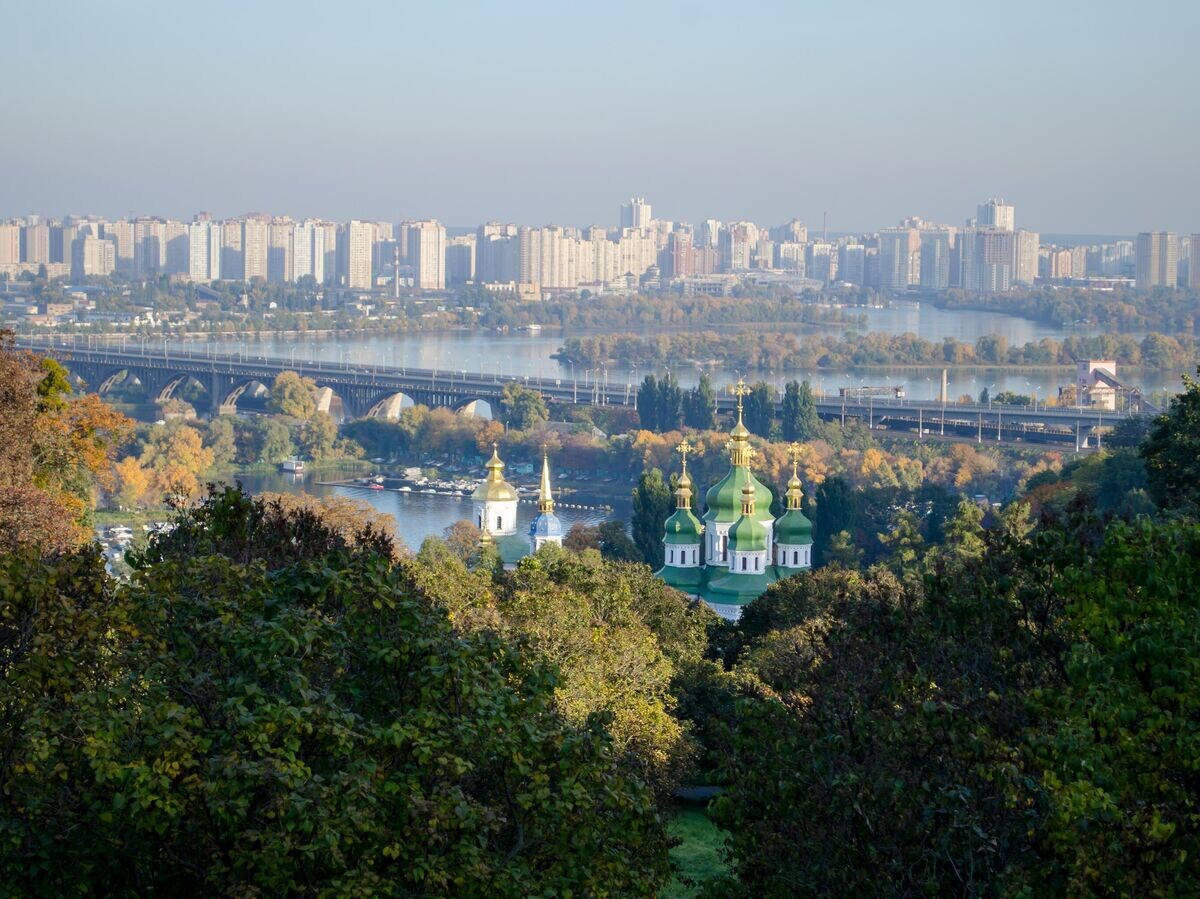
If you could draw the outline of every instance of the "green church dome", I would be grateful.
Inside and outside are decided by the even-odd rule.
[[[741,505],[743,488],[748,483],[752,486],[755,498],[755,518],[763,522],[772,520],[770,509],[773,497],[771,491],[755,478],[749,468],[743,465],[735,465],[719,482],[709,489],[706,495],[706,504],[707,508],[704,518],[706,522],[723,521],[735,521],[741,517]]]
[[[679,508],[665,521],[664,539],[667,544],[674,544],[693,545],[701,542],[704,526],[700,521],[689,509]]]
[[[812,543],[813,524],[801,511],[794,509],[788,509],[777,521],[775,527],[775,538],[778,543],[788,545],[803,545]]]
[[[729,531],[729,551],[734,552],[762,552],[768,549],[768,530],[755,514],[756,495],[754,487],[748,481],[743,487],[741,498],[741,516]]]

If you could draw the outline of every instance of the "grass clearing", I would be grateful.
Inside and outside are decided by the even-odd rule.
[[[721,855],[721,850],[724,843],[724,833],[716,827],[707,815],[703,803],[681,803],[668,823],[668,833],[683,842],[669,851],[676,873],[661,895],[665,899],[690,899],[696,895],[704,882],[726,875],[729,871]]]

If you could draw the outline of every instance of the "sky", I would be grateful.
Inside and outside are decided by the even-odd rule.
[[[0,91],[0,215],[85,213],[231,216],[250,211],[333,218],[437,219],[454,227],[495,219],[526,224],[615,225],[621,201],[645,195],[658,218],[696,223],[706,218],[781,223],[794,217],[838,232],[877,229],[911,214],[958,225],[991,195],[1015,204],[1017,225],[1046,233],[1129,234],[1144,230],[1200,231],[1200,3],[1195,0],[1010,0],[1000,3],[930,0],[708,2],[704,0],[327,2],[257,0],[0,2],[6,37]]]

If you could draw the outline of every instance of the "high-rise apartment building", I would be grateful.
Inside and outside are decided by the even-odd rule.
[[[519,281],[519,249],[518,230],[516,225],[496,222],[488,222],[478,228],[476,236],[476,279],[483,283],[506,283]]]
[[[21,225],[11,223],[9,224],[0,224],[0,265],[18,265],[21,261]]]
[[[922,288],[932,290],[944,290],[950,286],[951,261],[951,250],[954,243],[952,231],[946,229],[931,229],[920,232],[920,243],[919,284]]]
[[[665,278],[686,278],[694,276],[693,232],[689,230],[677,230],[671,233],[666,250],[663,256],[663,263],[660,267]]]
[[[352,289],[368,289],[373,286],[372,251],[375,238],[375,228],[371,223],[355,220],[351,220],[346,227],[345,284]]]
[[[447,239],[445,257],[445,281],[447,285],[461,285],[476,279],[476,235],[470,234],[457,236]]]
[[[751,267],[751,259],[759,237],[759,229],[751,222],[734,222],[721,230],[719,243],[721,263],[725,271],[730,272],[748,271]]]
[[[991,228],[1003,231],[1014,231],[1015,221],[1014,207],[1001,199],[992,198],[977,207],[977,217],[976,226],[980,228]]]
[[[222,278],[228,280],[243,280],[245,276],[243,244],[243,223],[238,220],[228,220],[221,223],[221,256],[220,269]]]
[[[32,223],[24,226],[21,230],[21,262],[28,264],[50,264],[50,226],[45,223]]]
[[[839,280],[854,285],[864,285],[866,276],[866,248],[864,244],[853,242],[843,244],[839,247],[837,272]]]
[[[835,246],[829,242],[815,241],[807,244],[806,261],[806,277],[811,279],[829,283],[837,279],[837,255]]]
[[[628,203],[621,205],[620,228],[650,228],[652,217],[651,205],[643,197],[635,197],[630,199]]]
[[[265,216],[251,215],[242,220],[242,238],[241,245],[243,268],[243,278],[248,281],[253,278],[267,279],[269,271],[270,224]]]
[[[446,286],[446,234],[444,226],[435,220],[429,220],[411,223],[409,231],[409,259],[414,271],[414,286],[423,290],[443,290]]]
[[[1146,290],[1156,287],[1175,287],[1177,282],[1178,248],[1177,234],[1170,232],[1143,232],[1138,235],[1136,247],[1136,285],[1139,290]]]
[[[911,275],[913,271],[914,249],[919,254],[920,240],[919,233],[915,229],[903,228],[889,228],[879,232],[879,287],[884,290],[905,291],[912,282]]]
[[[1188,284],[1191,289],[1200,289],[1200,233],[1193,233],[1189,239],[1189,269]]]
[[[135,273],[135,251],[134,228],[133,222],[124,220],[106,223],[104,227],[104,237],[114,241],[116,255],[115,270],[120,273],[132,277]]]
[[[965,290],[986,293],[998,293],[1010,291],[1012,282],[1013,250],[1013,232],[995,228],[967,228],[960,237],[962,275],[961,283]]]
[[[221,279],[222,243],[222,227],[219,223],[208,220],[198,220],[191,223],[188,230],[188,238],[189,260],[187,270],[189,278],[196,281],[209,281]]]
[[[116,249],[115,242],[110,239],[105,239],[87,234],[80,242],[81,247],[80,256],[80,274],[85,277],[90,276],[106,276],[112,274],[116,266]]]
[[[1013,248],[1012,280],[1016,283],[1028,286],[1033,285],[1038,273],[1038,266],[1040,237],[1038,233],[1025,230],[1019,230],[1014,233]]]

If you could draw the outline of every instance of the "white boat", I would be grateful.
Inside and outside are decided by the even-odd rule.
[[[304,471],[304,461],[297,458],[293,457],[283,461],[281,464],[281,469],[286,472],[296,473],[300,473]]]

